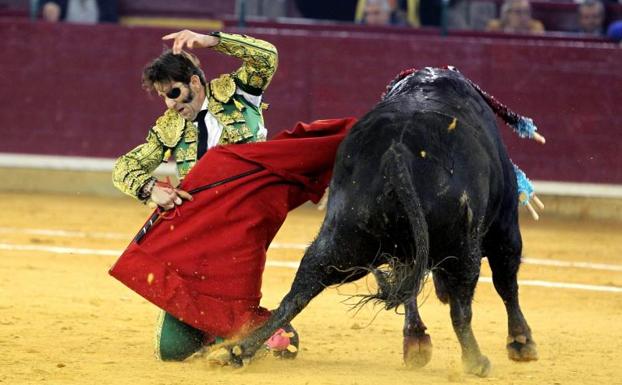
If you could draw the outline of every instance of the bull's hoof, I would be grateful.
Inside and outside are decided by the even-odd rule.
[[[489,360],[486,356],[482,355],[477,358],[473,360],[463,360],[465,372],[476,375],[480,377],[487,377],[490,373],[491,368],[491,364]]]
[[[538,359],[538,355],[535,342],[531,338],[524,335],[520,335],[516,336],[509,336],[507,345],[508,355],[509,359],[516,361],[534,361]]]
[[[275,357],[283,359],[296,359],[299,349],[299,336],[296,330],[289,323],[286,326],[276,331],[266,343],[267,349],[272,352]]]
[[[432,345],[430,336],[427,333],[420,336],[405,336],[403,342],[403,359],[406,366],[412,368],[420,368],[426,365],[431,360],[432,354]]]
[[[207,360],[210,364],[222,366],[232,366],[237,368],[245,366],[250,360],[247,358],[242,356],[242,350],[240,346],[236,345],[232,346],[222,346],[215,350],[210,352],[207,356]]]

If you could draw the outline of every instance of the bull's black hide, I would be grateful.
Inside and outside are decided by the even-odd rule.
[[[469,81],[456,71],[426,68],[393,83],[385,97],[355,125],[338,150],[325,219],[318,236],[305,253],[291,289],[267,323],[248,337],[229,347],[232,362],[239,364],[251,356],[277,328],[287,323],[327,286],[357,279],[372,271],[376,272],[381,291],[372,297],[385,301],[388,308],[405,303],[404,360],[410,366],[424,366],[431,358],[431,342],[418,312],[416,296],[427,272],[432,271],[437,294],[441,301],[449,303],[452,323],[462,348],[462,357],[467,371],[483,376],[488,374],[490,367],[488,360],[480,351],[471,328],[471,302],[480,271],[481,257],[488,257],[495,287],[507,308],[509,328],[508,350],[510,358],[517,360],[537,359],[535,344],[519,306],[516,275],[519,267],[522,244],[518,223],[515,174],[499,134],[494,114]],[[391,267],[380,272],[376,267],[387,264]]]

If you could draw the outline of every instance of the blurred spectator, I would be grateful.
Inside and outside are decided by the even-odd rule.
[[[486,0],[446,0],[447,10],[447,20],[449,29],[471,29],[484,30],[489,20],[494,18],[496,14],[496,6],[494,1]],[[414,27],[425,26],[440,27],[441,23],[443,4],[444,0],[391,0],[396,3],[393,12],[399,20],[404,20],[404,23]],[[359,0],[361,3],[365,0]]]
[[[483,30],[486,26],[489,20],[495,17],[496,13],[496,6],[494,1],[486,0],[420,0],[399,0],[399,4],[408,3],[408,6],[417,8],[417,14],[421,26],[432,26],[436,27],[441,26],[442,20],[443,5],[447,6],[447,19],[448,27],[452,29],[476,29]]]
[[[541,22],[532,18],[530,4],[528,0],[505,0],[501,8],[501,14],[499,19],[490,20],[486,29],[489,31],[498,31],[514,33],[523,33],[540,34],[544,33],[544,27]]]
[[[607,37],[615,42],[620,44],[622,48],[622,20],[618,20],[610,24],[607,30]]]
[[[585,0],[578,5],[578,20],[579,28],[577,32],[585,35],[596,36],[604,36],[604,27],[605,11],[603,3],[598,0]]]
[[[394,1],[386,0],[359,0],[357,7],[362,10],[362,15],[356,15],[360,17],[359,22],[369,25],[407,25],[406,21],[402,18],[399,15],[396,11],[396,5]]]
[[[441,23],[443,5],[444,1],[442,0],[393,0],[396,3],[395,12],[399,13],[407,16],[403,19],[407,19],[409,24],[414,27],[425,26],[439,27]],[[460,0],[447,0],[447,5],[449,10]]]
[[[462,29],[485,30],[490,20],[496,18],[496,6],[495,2],[487,0],[458,0],[450,6],[448,16],[448,22],[449,28],[456,29]]]
[[[443,0],[418,0],[418,15],[422,26],[435,26],[437,27],[441,25],[441,17],[443,4]]]
[[[245,0],[245,11],[246,15],[259,16],[266,17],[270,19],[274,19],[287,16],[287,0]],[[237,15],[242,3],[236,0],[235,10]]]
[[[444,0],[358,0],[355,22],[378,25],[409,25],[414,27],[425,26],[440,27]],[[448,22],[449,28],[458,29],[476,29],[483,30],[490,19],[494,18],[496,10],[495,3],[489,0],[447,0]]]
[[[398,20],[405,25],[408,25],[414,27],[420,27],[421,23],[419,15],[420,7],[420,0],[391,0],[390,3],[392,7],[393,17]],[[366,1],[364,0],[359,0],[359,6]]]
[[[62,21],[74,23],[93,24],[100,22],[107,22],[114,23],[118,22],[117,5],[117,0],[43,0],[40,4],[41,14],[43,19],[49,22],[57,22]]]
[[[358,0],[295,0],[295,3],[299,11],[303,17],[315,19],[324,19],[331,20],[352,21],[355,17],[355,11]]]

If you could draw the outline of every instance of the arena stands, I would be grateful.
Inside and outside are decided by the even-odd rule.
[[[117,0],[119,14],[123,23],[130,24],[138,19],[155,18],[168,26],[170,23],[162,19],[196,19],[227,20],[229,24],[237,23],[236,12],[236,1],[232,0],[222,1],[182,0],[173,2],[165,0]],[[549,1],[531,1],[533,17],[542,21],[547,31],[570,32],[577,30],[577,2],[563,0]],[[282,19],[293,19],[297,21],[304,16],[297,7],[295,0],[247,0],[247,13],[251,19],[266,21],[262,14],[274,14],[266,9],[277,3],[282,9]],[[30,14],[30,0],[0,0],[0,17],[10,17],[27,18]],[[606,3],[606,25],[616,20],[622,19],[622,4]],[[323,13],[305,9],[311,16],[315,17],[315,21],[330,17],[331,13]],[[498,15],[502,0],[477,0],[493,3],[497,9]],[[343,18],[343,10],[340,14],[335,13],[335,17]],[[350,6],[354,6],[357,1],[349,1]]]

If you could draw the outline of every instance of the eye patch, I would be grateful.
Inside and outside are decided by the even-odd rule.
[[[172,99],[177,99],[181,94],[181,90],[179,87],[175,87],[173,88],[172,88],[165,94],[167,98]]]

